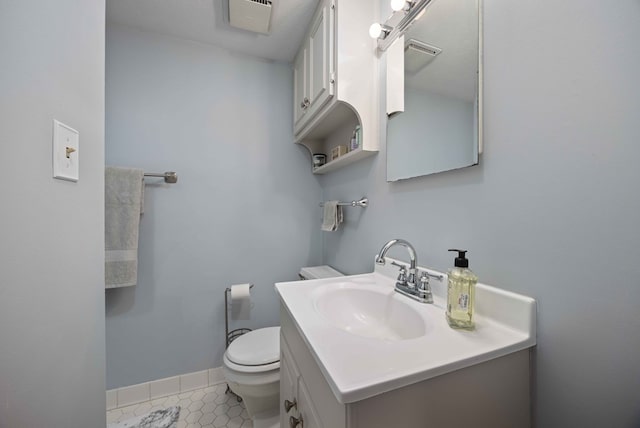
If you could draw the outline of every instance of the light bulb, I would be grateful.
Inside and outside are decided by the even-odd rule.
[[[391,7],[393,11],[399,11],[405,9],[406,5],[406,0],[391,0]]]
[[[377,23],[375,23],[370,26],[369,30],[369,34],[371,38],[378,39],[384,39],[389,33],[392,30],[391,27]]]
[[[377,23],[375,23],[370,26],[369,30],[369,34],[371,38],[377,39],[382,33],[382,28],[381,24]]]

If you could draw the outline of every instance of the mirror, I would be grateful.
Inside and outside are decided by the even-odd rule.
[[[480,0],[460,0],[454,1],[432,0],[430,4],[393,44],[392,49],[404,49],[404,89],[404,111],[390,115],[387,128],[387,181],[396,181],[471,166],[478,163],[481,144],[482,114],[480,53],[481,39]],[[386,98],[398,96],[388,92]]]

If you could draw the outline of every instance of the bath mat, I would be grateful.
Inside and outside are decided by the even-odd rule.
[[[166,409],[153,411],[145,415],[133,417],[124,421],[113,423],[108,425],[107,428],[176,428],[180,411],[180,406],[174,406]]]

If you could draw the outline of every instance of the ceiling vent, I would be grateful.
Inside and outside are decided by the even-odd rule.
[[[443,50],[439,48],[414,39],[409,39],[405,45],[405,71],[411,75],[414,75],[424,68],[436,58]]]
[[[229,21],[231,26],[254,32],[265,34],[269,34],[272,9],[272,0],[229,0]]]

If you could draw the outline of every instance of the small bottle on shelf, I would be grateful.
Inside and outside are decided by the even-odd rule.
[[[350,150],[352,151],[357,149],[360,147],[361,137],[361,128],[358,124],[353,132],[350,144]]]

